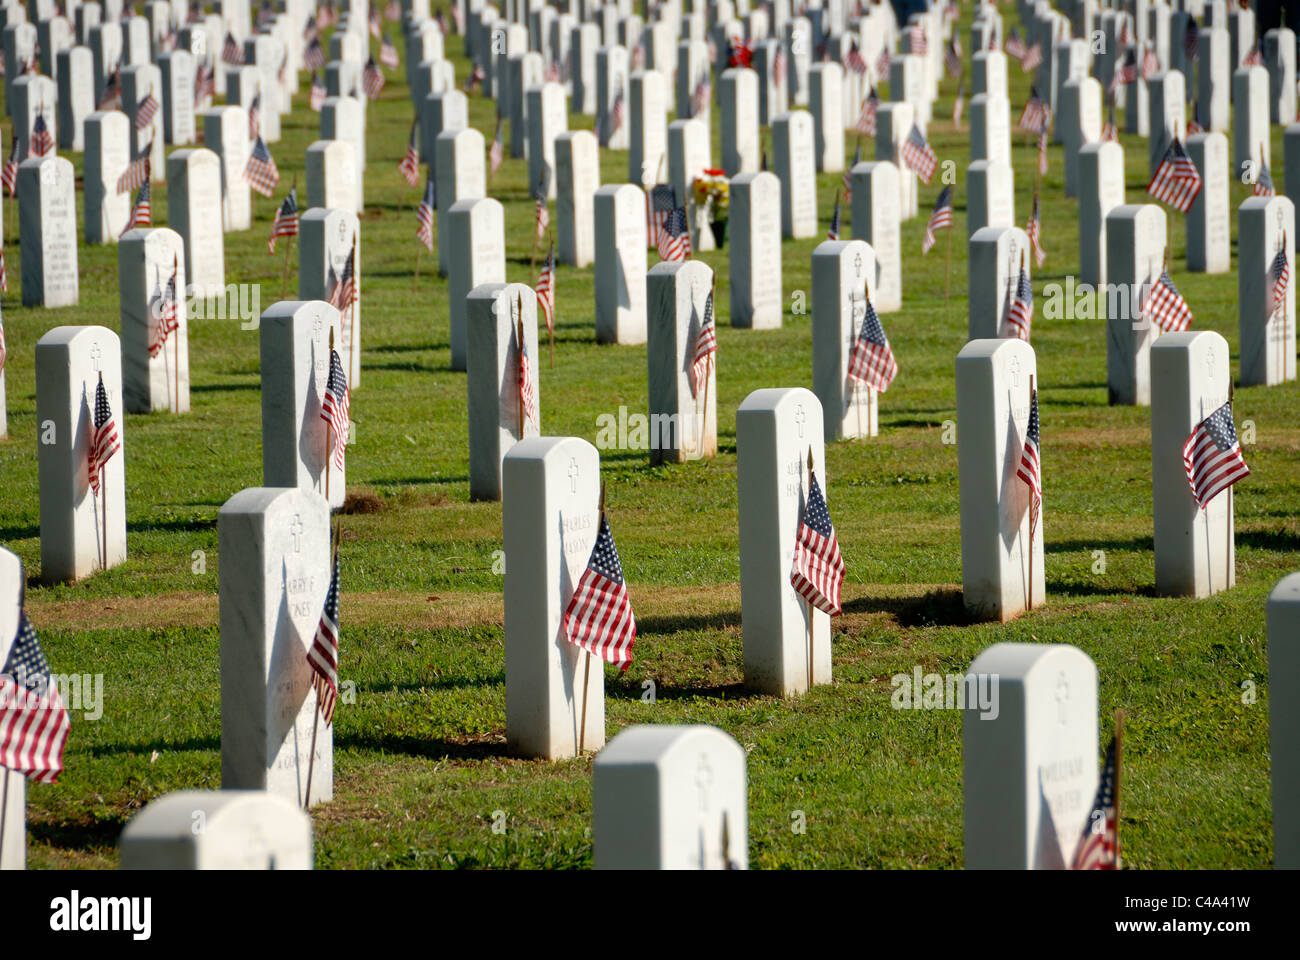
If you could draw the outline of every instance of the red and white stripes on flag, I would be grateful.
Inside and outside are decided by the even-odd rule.
[[[711,288],[706,299],[703,317],[697,334],[692,365],[692,394],[698,398],[706,383],[710,369],[716,361],[717,348],[716,327],[714,312],[714,292]]]
[[[1048,146],[1048,138],[1047,131],[1045,130],[1038,135],[1037,146],[1037,155],[1038,171],[1041,176],[1046,175],[1049,169]]]
[[[504,161],[503,128],[503,119],[498,118],[495,135],[489,149],[489,172],[494,176]]]
[[[1029,342],[1031,332],[1034,307],[1034,297],[1028,273],[1022,259],[1016,286],[1008,313],[1007,321],[1009,335]]]
[[[1034,195],[1031,217],[1026,226],[1026,233],[1031,241],[1037,266],[1041,267],[1046,259],[1046,254],[1041,242],[1041,225],[1038,194]]]
[[[519,401],[525,431],[528,424],[536,425],[540,431],[540,422],[537,399],[537,392],[535,387],[531,364],[526,347],[526,340],[521,336],[522,330],[517,324],[515,331],[518,342],[518,377]]]
[[[419,152],[417,144],[418,117],[412,123],[406,151],[398,166],[408,185],[413,188],[418,185],[419,163]]]
[[[537,281],[535,289],[538,307],[544,318],[548,331],[554,333],[555,279],[555,266],[554,243],[552,242]]]
[[[121,447],[120,438],[106,393],[101,371],[96,389],[92,427],[87,449],[87,460],[88,482],[93,495],[97,496],[100,489],[103,468]]]
[[[689,228],[683,206],[678,206],[669,213],[663,228],[660,232],[657,247],[661,259],[665,261],[683,261],[691,257],[692,251]]]
[[[263,138],[258,135],[244,171],[245,179],[252,189],[266,197],[271,197],[280,178],[278,169]]]
[[[165,286],[160,289],[151,310],[154,321],[150,326],[150,333],[148,345],[148,354],[152,358],[161,354],[171,334],[179,330],[178,274],[179,270],[178,259],[175,255],[173,272]]]
[[[1034,536],[1041,509],[1043,489],[1042,485],[1040,461],[1040,424],[1037,389],[1032,391],[1029,420],[1022,454],[1016,475],[1029,487],[1030,497],[1030,538]]]
[[[345,373],[338,350],[330,349],[330,367],[320,411],[320,418],[325,422],[330,433],[329,444],[334,453],[333,459],[336,467],[343,469],[346,445],[348,440],[349,426],[350,393]]]
[[[808,495],[796,537],[794,558],[790,581],[798,594],[815,607],[834,617],[841,612],[840,595],[845,568],[825,499],[814,473],[810,469]]]
[[[536,197],[535,202],[535,236],[539,240],[545,236],[550,224],[549,210],[546,198],[544,194]]]
[[[1077,846],[1071,865],[1072,870],[1115,870],[1119,868],[1118,828],[1119,812],[1115,787],[1118,765],[1118,737],[1109,745],[1096,796]]]
[[[151,173],[150,162],[152,151],[152,143],[144,150],[144,155],[130,163],[117,182],[117,193],[122,194],[141,187],[149,181]]]
[[[268,240],[268,249],[270,253],[274,253],[277,240],[283,237],[290,237],[299,235],[299,210],[296,199],[296,187],[293,187],[277,211],[273,222],[270,236]]]
[[[126,224],[119,237],[124,235],[131,230],[138,227],[147,227],[151,225],[151,190],[150,183],[146,181],[140,188],[134,206]]]
[[[55,783],[64,767],[63,754],[70,728],[69,718],[35,632],[24,610],[20,609],[18,630],[0,678],[0,776],[12,770],[36,782]]]
[[[1290,267],[1284,236],[1281,245],[1270,266],[1269,272],[1272,289],[1270,317],[1285,311],[1287,292],[1289,284]]]
[[[436,204],[432,174],[427,177],[425,192],[416,212],[418,224],[416,236],[432,254],[434,247],[434,236],[433,232]]]
[[[1147,188],[1148,192],[1158,200],[1169,204],[1186,215],[1202,187],[1202,177],[1178,138],[1174,136]]]
[[[1163,332],[1180,332],[1189,329],[1193,317],[1189,306],[1173,282],[1167,268],[1163,268],[1160,276],[1149,292],[1143,315]]]
[[[1205,418],[1192,432],[1183,446],[1183,458],[1186,475],[1194,498],[1202,510],[1221,492],[1251,473],[1242,454],[1233,422],[1231,400]]]
[[[159,110],[159,102],[150,91],[136,106],[134,127],[137,131],[145,129],[151,125]]]
[[[879,317],[864,290],[865,305],[863,319],[848,360],[848,376],[881,393],[886,392],[899,370],[897,363]],[[851,296],[849,306],[855,305]]]
[[[918,126],[914,124],[902,146],[901,153],[904,165],[915,173],[927,186],[931,179],[937,162],[936,155]]]
[[[863,100],[856,127],[857,132],[867,136],[876,136],[878,113],[880,100],[873,86]]]
[[[1026,132],[1041,133],[1048,128],[1050,117],[1050,109],[1045,101],[1040,98],[1035,88],[1031,88],[1031,95],[1024,108],[1018,122],[1018,126]]]
[[[318,73],[313,73],[309,90],[309,108],[315,112],[321,112],[324,102],[327,97],[327,91],[322,79]]]
[[[924,256],[937,242],[936,232],[941,229],[951,229],[953,221],[952,192],[952,186],[945,186],[936,201],[926,228],[922,249]]]
[[[313,673],[312,683],[317,695],[317,705],[327,726],[331,724],[338,697],[339,621],[339,566],[337,552],[334,557],[332,575],[322,616],[307,655],[307,661]]]
[[[581,576],[563,616],[563,627],[568,641],[609,663],[621,663],[624,671],[631,664],[636,627],[619,557],[606,516],[602,511],[598,535],[586,569]]]

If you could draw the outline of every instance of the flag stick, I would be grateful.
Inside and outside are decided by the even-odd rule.
[[[1027,608],[1032,612],[1034,596],[1034,553],[1035,531],[1036,524],[1034,518],[1033,500],[1035,493],[1031,488],[1030,495],[1030,515],[1031,519],[1029,535],[1028,566],[1028,581],[1029,587]],[[1031,408],[1033,400],[1035,383],[1035,375],[1030,374]]]
[[[318,731],[321,714],[318,688],[316,708],[314,711],[312,736],[308,770],[304,796],[304,809],[309,811],[312,781],[314,773],[314,764]],[[336,524],[332,556],[332,564],[337,565],[338,550],[341,537],[341,524]]]
[[[357,319],[359,300],[360,273],[358,268],[354,273],[352,294],[350,298],[349,311],[349,337],[347,374],[349,381],[349,389],[355,389],[356,385],[353,381],[353,352],[355,348]],[[359,242],[359,229],[354,232],[352,255],[354,267],[356,263],[356,255]],[[359,375],[355,379],[359,379],[360,358],[355,363]]]
[[[709,396],[709,382],[713,378],[709,375],[715,372],[714,361],[715,354],[710,356],[706,365],[704,378],[703,405],[701,415],[701,426],[697,446],[697,451],[702,458],[705,454],[705,446],[707,430],[707,419]],[[715,286],[711,286],[710,295],[712,296],[715,291]],[[714,323],[716,337],[716,319]]]
[[[578,749],[579,756],[585,751],[585,735],[592,654],[587,648],[582,648],[584,653],[584,678],[582,704],[580,734]],[[598,531],[604,525],[605,517],[606,487],[602,479],[600,495]]]
[[[950,320],[950,291],[951,269],[952,237],[953,227],[949,226],[947,230],[945,262],[945,321]]]
[[[1120,847],[1119,838],[1121,818],[1120,813],[1121,763],[1122,754],[1124,711],[1120,709],[1116,711],[1115,744],[1114,795],[1113,797],[1115,812],[1115,868],[1120,870]]]
[[[555,337],[554,333],[555,319],[554,313],[556,282],[555,270],[553,263],[550,281],[551,287],[551,308],[549,316],[551,321],[548,323],[549,341],[549,365],[550,369],[554,369],[554,351]],[[551,235],[551,246],[554,247],[554,233],[552,230]]]
[[[517,295],[518,311],[516,322],[517,352],[519,368],[516,386],[518,397],[518,437],[521,441],[525,435],[525,407],[522,389],[523,369],[526,362],[524,332],[521,295]]]
[[[293,237],[292,235],[286,238],[285,253],[282,280],[282,300],[287,299],[287,286],[289,271],[289,255]],[[291,191],[291,195],[295,195],[296,187],[296,173],[292,182]]]
[[[806,600],[808,615],[808,687],[809,693],[814,683],[814,607],[811,600]],[[813,452],[810,444],[808,454],[808,463],[809,495],[811,492],[814,464]]]

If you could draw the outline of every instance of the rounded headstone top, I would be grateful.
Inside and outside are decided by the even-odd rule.
[[[1189,330],[1178,332],[1162,334],[1151,346],[1152,350],[1167,350],[1188,349],[1194,346],[1209,347],[1221,352],[1223,356],[1228,356],[1228,345],[1226,340],[1221,334],[1211,330]]]
[[[745,750],[733,737],[716,727],[699,724],[641,724],[625,728],[604,747],[594,760],[595,766],[656,764],[671,757],[674,752],[695,750],[702,746],[734,751],[743,762]]]
[[[289,487],[251,487],[240,491],[229,498],[219,510],[219,516],[236,514],[257,515],[266,513],[278,505],[300,504],[303,508],[314,509],[323,515],[328,515],[329,507],[323,497],[313,491]]]
[[[51,329],[41,336],[37,343],[37,349],[53,346],[70,346],[78,339],[84,336],[91,336],[97,338],[106,337],[111,338],[111,342],[116,345],[119,341],[118,335],[108,328],[100,325],[63,325]]]
[[[991,338],[974,339],[967,342],[958,353],[956,362],[961,363],[966,360],[980,360],[991,359],[1001,354],[1010,354],[1021,353],[1026,355],[1032,360],[1035,356],[1034,349],[1029,342],[1016,338],[999,337]]]
[[[769,412],[795,402],[808,404],[810,408],[822,409],[820,401],[812,391],[802,387],[784,388],[777,387],[773,388],[764,388],[751,392],[738,407],[737,412]]]
[[[514,444],[504,457],[504,461],[521,460],[533,460],[546,461],[556,459],[560,457],[581,455],[593,458],[599,461],[599,453],[591,443],[581,437],[528,437]]]
[[[1268,599],[1268,607],[1287,605],[1285,606],[1300,605],[1300,571],[1288,575],[1278,582],[1270,593]],[[2,582],[3,574],[0,574],[0,582]]]
[[[1029,682],[1035,674],[1062,669],[1085,670],[1096,676],[1096,665],[1090,657],[1077,647],[1066,644],[1049,644],[1004,642],[995,644],[982,651],[970,665],[968,673],[977,674],[997,675],[1000,680]]]

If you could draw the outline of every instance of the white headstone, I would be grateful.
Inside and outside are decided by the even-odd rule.
[[[1161,206],[1151,203],[1117,206],[1106,217],[1106,260],[1107,364],[1109,399],[1111,405],[1149,405],[1151,396],[1149,354],[1152,343],[1159,334],[1159,328],[1140,316],[1147,287],[1159,280],[1165,261],[1167,229],[1166,213]]]
[[[162,410],[182,413],[190,410],[188,327],[183,240],[178,233],[168,228],[137,228],[125,233],[118,246],[118,270],[124,398],[125,409],[135,414]],[[174,319],[175,329],[168,331],[162,316],[170,297],[175,306]]]
[[[900,220],[908,220],[918,214],[918,196],[917,175],[902,162],[902,145],[915,125],[913,107],[909,102],[896,103],[882,103],[878,109],[875,151],[876,161],[895,163],[898,174],[899,204]]]
[[[1229,37],[1226,30],[1217,28],[1209,29],[1202,26],[1198,35],[1197,120],[1206,131],[1224,132],[1229,130],[1230,101],[1232,68],[1229,63]]]
[[[57,122],[59,147],[80,153],[84,148],[84,121],[95,109],[93,77],[93,59],[90,49],[84,46],[78,46],[61,51],[58,56],[59,65]]]
[[[1156,591],[1162,595],[1204,597],[1228,589],[1235,584],[1235,560],[1231,490],[1221,492],[1202,509],[1197,505],[1186,476],[1183,447],[1199,423],[1230,399],[1230,348],[1222,336],[1212,330],[1163,334],[1151,348],[1150,361],[1153,386],[1151,403],[1153,512]]]
[[[49,156],[24,160],[19,166],[17,174],[22,285],[22,302],[24,306],[63,307],[77,305],[79,298],[75,173],[72,165],[65,157]]]
[[[366,168],[365,114],[362,101],[354,97],[327,97],[322,105],[320,121],[320,139],[342,140],[351,143],[355,147],[357,168],[363,175]]]
[[[849,359],[866,317],[870,282],[876,274],[875,257],[870,245],[861,240],[826,240],[813,251],[811,270],[812,292],[813,389],[823,409],[826,441],[874,436],[878,433],[877,409],[878,399],[877,391],[848,375]]]
[[[1150,127],[1151,133],[1148,141],[1149,151],[1149,176],[1154,174],[1174,138],[1185,144],[1186,140],[1186,100],[1183,75],[1175,70],[1154,75],[1148,82]]]
[[[208,148],[176,150],[167,157],[168,222],[182,239],[184,271],[190,293],[201,298],[212,297],[223,291],[225,286],[224,251],[224,235],[221,213],[221,158]]]
[[[1293,698],[1283,696],[1270,699],[1269,712],[1274,868],[1290,870],[1300,869],[1300,809],[1295,801],[1300,788],[1300,754],[1293,748],[1300,736],[1300,704]],[[1300,574],[1293,573],[1280,580],[1270,594],[1267,603],[1267,641],[1269,678],[1276,684],[1286,684],[1300,675],[1300,588]]]
[[[353,302],[342,314],[339,321],[339,339],[337,345],[351,391],[360,387],[361,371],[361,351],[362,247],[357,216],[351,211],[338,208],[311,208],[300,217],[298,299],[305,301],[322,300],[328,302],[345,271],[349,257],[353,257]]]
[[[84,165],[85,225],[84,235],[87,244],[115,243],[131,215],[132,197],[130,191],[118,192],[117,183],[129,166],[129,121],[124,113],[117,111],[91,113],[84,124],[85,148]]]
[[[440,235],[450,248],[447,298],[450,314],[451,369],[465,371],[467,364],[467,334],[466,297],[472,289],[486,283],[506,283],[506,260],[504,234],[504,210],[501,203],[491,197],[456,201],[447,212],[447,232]]]
[[[731,179],[729,203],[729,261],[730,317],[733,326],[760,329],[776,329],[782,325],[783,301],[781,245],[781,185],[777,177],[769,172],[739,174]]]
[[[320,720],[307,655],[321,617],[331,580],[330,510],[322,496],[308,489],[264,487],[244,489],[225,502],[218,514],[219,584],[221,655],[221,745],[223,790],[259,790],[284,798],[300,808],[333,799],[333,727]],[[269,322],[283,328],[295,309],[330,311],[326,304],[281,303],[263,315],[263,345]],[[310,324],[300,328],[310,334]]]
[[[758,108],[758,77],[754,71],[742,68],[731,68],[722,72],[719,84],[719,100],[721,120],[721,144],[722,166],[728,178],[740,173],[759,172],[760,150]]]
[[[251,218],[250,188],[244,175],[251,149],[248,136],[248,119],[246,111],[242,107],[226,106],[212,109],[203,114],[205,147],[217,153],[221,160],[222,184],[222,215],[224,228],[227,232],[249,229]]]
[[[595,255],[594,214],[594,197],[600,185],[599,144],[594,134],[585,130],[563,132],[556,137],[554,146],[557,177],[556,229],[558,261],[580,268],[591,265]]]
[[[49,331],[36,343],[36,413],[44,441],[36,447],[40,478],[41,578],[47,583],[77,580],[125,561],[127,554],[124,467],[127,448],[124,435],[120,341],[116,334],[101,326],[58,326]],[[122,447],[103,466],[98,494],[91,491],[88,470],[88,448],[93,430],[97,388],[101,376]]]
[[[1107,279],[1107,246],[1106,223],[1110,212],[1125,203],[1124,164],[1124,150],[1118,143],[1108,141],[1085,144],[1079,151],[1079,189],[1078,205],[1080,268],[1080,281],[1101,290]]]
[[[844,70],[838,63],[819,63],[810,67],[807,74],[808,86],[806,98],[814,123],[814,153],[818,172],[841,172],[844,168],[844,162],[843,90]]]
[[[774,169],[782,183],[782,236],[789,238],[808,238],[818,233],[816,190],[816,171],[813,153],[813,122],[811,114],[805,110],[796,110],[776,117],[772,124],[772,136],[774,148]]]
[[[1233,165],[1235,171],[1242,171],[1248,163],[1257,170],[1262,154],[1264,163],[1272,167],[1269,125],[1268,92],[1269,79],[1267,71],[1260,65],[1237,69],[1232,76],[1232,103]]]
[[[1189,136],[1186,143],[1187,153],[1202,177],[1202,186],[1187,214],[1186,251],[1187,270],[1195,272],[1222,273],[1229,270],[1231,245],[1230,226],[1228,140],[1222,133],[1209,132]]]
[[[743,747],[723,731],[705,725],[650,724],[625,727],[597,756],[592,767],[592,830],[595,869],[670,870],[745,869],[748,863],[746,752]]]
[[[1016,335],[1008,324],[1008,315],[1013,302],[1022,264],[1032,283],[1033,262],[1030,242],[1025,232],[1014,226],[980,228],[969,240],[968,302],[968,340],[991,339]]]
[[[630,142],[628,154],[628,180],[648,188],[663,181],[667,174],[667,88],[663,75],[656,71],[637,71],[632,73],[629,82],[630,108],[628,114],[630,121]]]
[[[621,150],[628,148],[628,129],[627,116],[629,92],[628,86],[629,58],[627,49],[622,46],[603,47],[597,52],[596,69],[597,103],[597,116],[595,128],[601,146]],[[616,127],[612,119],[612,109],[621,96],[623,117]]]
[[[1296,379],[1295,207],[1287,196],[1249,197],[1239,208],[1238,245],[1238,289],[1240,364],[1240,382],[1244,385],[1274,385]],[[1275,311],[1273,307],[1274,281],[1270,270],[1279,250],[1284,250],[1292,281],[1287,284],[1284,305]]]
[[[527,117],[529,137],[528,170],[531,196],[535,199],[541,190],[546,200],[554,200],[556,196],[555,138],[567,130],[567,106],[563,88],[558,82],[549,82],[526,89]]]
[[[317,140],[308,147],[305,157],[306,196],[308,207],[340,208],[361,214],[361,188],[354,144],[341,140]]]
[[[806,693],[812,685],[832,683],[830,617],[809,604],[792,586],[791,577],[797,530],[809,489],[808,467],[810,451],[818,483],[833,510],[825,467],[822,410],[816,395],[804,388],[767,388],[752,392],[737,409],[736,422],[743,649],[745,686],[760,693],[785,697]]]
[[[438,136],[443,133],[468,128],[468,101],[464,93],[457,89],[431,93],[421,101],[419,123],[419,136],[421,143],[421,160],[433,169],[436,182],[436,145]]]
[[[1261,51],[1269,76],[1269,109],[1271,122],[1275,124],[1286,124],[1295,120],[1297,112],[1296,63],[1296,34],[1286,27],[1278,27],[1265,32]]]
[[[1014,195],[1014,176],[1011,166],[1003,161],[978,160],[971,163],[967,169],[966,192],[967,206],[966,223],[969,238],[984,227],[1011,227],[1015,222]]]
[[[1011,161],[1010,140],[1010,102],[1004,95],[978,94],[971,98],[970,127],[971,160],[995,160],[1007,163]]]
[[[964,607],[972,617],[1006,622],[1030,608],[1041,606],[1044,600],[1043,511],[1030,533],[1030,488],[1016,477],[1029,424],[1031,405],[1031,380],[1036,374],[1035,352],[1026,340],[1006,338],[970,340],[958,354],[956,366],[958,447]]]
[[[150,63],[122,68],[121,74],[121,92],[123,109],[131,123],[132,160],[149,155],[150,161],[151,180],[162,181],[165,175],[163,117],[163,98],[161,69]],[[138,125],[137,114],[148,96],[153,96],[158,103],[158,108],[151,121],[143,126]]]
[[[568,641],[561,620],[589,559],[599,530],[600,462],[596,448],[583,439],[570,437],[531,437],[514,445],[504,459],[502,522],[505,554],[509,557],[504,583],[507,742],[510,753],[553,760],[577,756],[579,749],[598,750],[605,742],[604,673],[602,662]]]
[[[660,262],[647,273],[647,351],[651,436],[651,463],[682,461],[715,457],[717,452],[717,401],[716,356],[706,364],[698,380],[694,366],[698,337],[706,316],[706,304],[713,292],[713,271],[701,261],[690,260],[679,262]],[[712,322],[716,325],[716,304]]]
[[[646,341],[647,331],[646,297],[647,235],[644,191],[631,184],[610,184],[596,190],[594,205],[596,250],[595,254],[596,336],[599,343],[638,344]]]
[[[874,253],[876,274],[872,283],[872,303],[878,313],[894,312],[902,307],[902,293],[898,169],[891,161],[857,163],[851,171],[852,195],[852,230],[854,238],[866,241]]]
[[[192,143],[195,137],[195,58],[188,50],[178,49],[162,53],[158,59],[161,75],[161,90],[164,137],[167,143],[181,145]]]
[[[172,792],[150,803],[126,825],[119,840],[121,869],[136,870],[307,870],[313,867],[312,819],[300,807],[281,796],[259,791],[195,791]]]

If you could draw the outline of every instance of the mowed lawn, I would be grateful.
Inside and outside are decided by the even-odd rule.
[[[717,272],[719,455],[712,461],[651,468],[645,451],[602,450],[610,517],[640,624],[634,662],[625,675],[607,668],[607,735],[633,723],[710,723],[730,732],[749,751],[750,861],[756,867],[954,867],[962,865],[962,719],[957,711],[893,711],[890,677],[914,669],[960,674],[986,645],[1006,641],[1076,644],[1098,663],[1103,738],[1115,708],[1127,711],[1122,825],[1125,863],[1132,868],[1268,867],[1271,857],[1265,595],[1299,561],[1300,405],[1296,386],[1237,389],[1236,420],[1254,422],[1250,476],[1236,488],[1238,587],[1208,600],[1160,598],[1154,590],[1149,410],[1107,406],[1104,320],[1044,317],[1044,289],[1078,270],[1076,202],[1064,197],[1061,148],[1053,146],[1042,192],[1046,265],[1034,275],[1045,497],[1047,605],[1006,626],[969,623],[962,609],[957,447],[945,441],[944,422],[955,421],[954,358],[966,339],[965,172],[969,142],[949,120],[958,82],[945,77],[929,135],[941,160],[955,163],[957,213],[947,277],[948,235],[924,258],[920,243],[939,180],[922,189],[922,214],[903,225],[905,307],[882,317],[902,370],[880,405],[880,436],[827,447],[827,497],[848,567],[845,614],[834,622],[834,683],[792,702],[747,694],[742,685],[734,410],[753,389],[811,385],[810,316],[791,307],[808,296],[812,240],[783,243],[784,327],[760,332],[729,327],[727,249],[702,255]],[[348,487],[364,510],[343,518],[342,674],[357,690],[335,719],[335,800],[315,810],[318,867],[589,867],[590,757],[556,764],[506,757],[499,503],[469,503],[465,374],[450,371],[447,287],[414,237],[419,194],[398,173],[413,113],[400,70],[370,107],[362,259],[363,379],[351,402],[357,442],[348,451]],[[0,541],[28,563],[28,608],[56,672],[104,675],[103,718],[74,718],[61,783],[29,788],[29,860],[34,867],[114,867],[120,829],[145,803],[171,790],[220,788],[217,509],[238,490],[261,484],[258,334],[229,319],[191,323],[192,413],[125,417],[129,561],[75,585],[41,586],[33,347],[42,334],[60,323],[119,326],[115,247],[81,249],[81,305],[56,311],[20,308],[16,203],[4,202],[10,293],[4,298],[10,439],[0,442]],[[646,348],[595,345],[593,271],[559,267],[554,365],[542,347],[541,414],[545,433],[595,439],[599,415],[647,411]],[[304,152],[319,130],[304,83],[273,152],[283,178],[274,201],[254,196],[254,228],[226,237],[227,281],[259,284],[263,309],[281,297],[284,257],[266,253],[273,213],[294,178],[305,202]],[[1215,329],[1237,348],[1237,274],[1186,274],[1182,217],[1171,213],[1175,279],[1193,307],[1196,329]],[[508,159],[489,189],[506,206],[508,279],[533,283],[533,212],[525,161]],[[1030,211],[1036,154],[1029,136],[1016,132],[1017,221]],[[1125,135],[1129,202],[1145,199],[1147,141]],[[627,180],[627,153],[602,150],[602,183]],[[492,139],[495,105],[476,91],[470,121]],[[829,220],[841,174],[817,177],[823,230]],[[1024,106],[1029,78],[1012,65],[1013,116]],[[459,38],[447,38],[460,81],[468,74]],[[154,192],[154,223],[167,223],[166,190]],[[1251,189],[1233,181],[1233,211]],[[571,114],[570,128],[591,127],[594,118]]]

